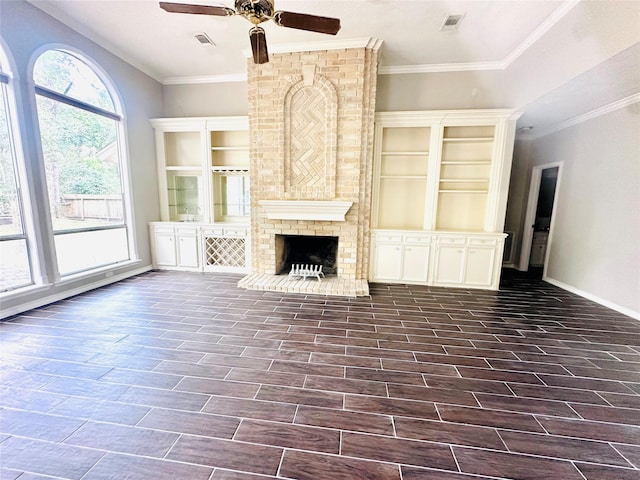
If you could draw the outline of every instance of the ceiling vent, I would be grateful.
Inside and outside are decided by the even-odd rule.
[[[450,14],[446,15],[440,29],[442,31],[446,31],[457,30],[465,14]]]
[[[194,35],[195,39],[201,44],[205,46],[215,46],[215,44],[206,33],[201,33]]]

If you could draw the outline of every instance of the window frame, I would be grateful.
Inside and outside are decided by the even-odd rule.
[[[133,216],[133,205],[131,191],[131,175],[127,152],[128,148],[126,137],[125,119],[121,102],[121,97],[110,78],[101,67],[82,52],[70,47],[56,44],[41,49],[34,57],[31,70],[31,80],[33,87],[33,93],[36,127],[36,137],[40,144],[41,163],[44,167],[44,153],[42,149],[42,137],[37,112],[37,100],[38,96],[115,121],[117,154],[119,163],[123,214],[123,222],[106,225],[68,229],[54,230],[53,223],[49,222],[49,239],[55,258],[51,259],[54,278],[53,283],[64,282],[71,279],[110,270],[139,261],[135,232],[135,224]],[[114,111],[107,110],[60,93],[35,83],[34,73],[37,62],[40,57],[50,51],[58,51],[70,56],[89,67],[100,81],[110,97],[114,107]],[[58,257],[55,244],[55,237],[78,233],[82,233],[116,229],[123,229],[127,242],[128,258],[118,261],[105,264],[98,264],[79,270],[64,273],[60,273]],[[47,205],[43,205],[41,213],[47,216],[51,216],[51,207],[48,196],[48,179],[44,178],[44,193]]]
[[[0,291],[0,296],[4,296],[13,292],[32,287],[36,284],[36,278],[40,278],[40,270],[35,258],[37,254],[34,241],[33,219],[33,212],[31,208],[28,183],[25,167],[19,127],[17,119],[16,97],[17,93],[14,87],[14,78],[9,67],[12,65],[7,51],[4,44],[0,42],[0,95],[5,106],[6,118],[10,153],[13,166],[13,171],[16,190],[16,198],[18,205],[20,217],[20,232],[6,235],[0,235],[0,242],[24,240],[29,279],[28,282],[10,286]],[[3,70],[7,66],[7,71]]]

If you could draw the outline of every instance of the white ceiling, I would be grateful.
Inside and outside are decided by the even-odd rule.
[[[341,18],[342,28],[336,37],[281,27],[272,22],[265,23],[268,45],[274,49],[281,44],[373,37],[384,41],[382,66],[391,67],[442,64],[501,62],[519,47],[555,11],[564,4],[562,0],[513,0],[507,1],[453,0],[276,0],[275,9]],[[157,0],[32,0],[34,4],[112,49],[158,80],[181,77],[245,74],[246,70],[246,52],[249,48],[248,32],[252,25],[245,18],[168,13],[160,9]],[[446,14],[466,14],[458,31],[439,31]],[[205,32],[215,43],[216,47],[203,47],[194,38],[194,34]],[[185,3],[233,6],[233,0],[194,1],[178,0]]]
[[[354,39],[371,38],[382,40],[380,74],[482,70],[504,70],[523,56],[559,22],[579,11],[575,7],[579,0],[276,0],[276,9],[341,18],[342,29],[335,37],[276,26],[272,21],[264,24],[270,51],[276,51],[287,45],[329,41],[338,44]],[[251,24],[241,17],[222,17],[169,13],[160,9],[157,0],[28,0],[33,4],[85,35],[164,84],[241,79],[246,75],[247,58],[250,52],[248,34]],[[605,64],[592,74],[571,75],[565,84],[548,90],[550,97],[526,101],[525,116],[527,123],[543,122],[542,112],[552,100],[554,107],[553,121],[559,122],[594,106],[577,96],[569,80],[575,78],[578,85],[602,101],[621,95],[610,90],[615,87],[626,93],[640,90],[636,70],[640,70],[638,50],[617,61],[610,54],[616,74],[614,84],[604,82],[611,71]],[[446,14],[465,14],[457,31],[440,31]],[[177,0],[178,2],[233,6],[233,0]],[[193,36],[204,32],[216,43],[214,47],[200,45]],[[632,0],[629,4],[640,16],[640,0]],[[621,0],[600,0],[601,4],[616,4]],[[575,38],[576,31],[566,33]],[[507,105],[518,108],[525,105]]]

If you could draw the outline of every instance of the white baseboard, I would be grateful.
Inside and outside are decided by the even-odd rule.
[[[45,296],[29,302],[22,303],[8,309],[2,309],[0,319],[6,318],[58,301],[104,286],[123,280],[127,278],[147,272],[153,268],[150,265],[133,270],[127,271],[123,273],[113,275],[69,290],[65,290],[48,296]]]
[[[629,316],[637,320],[640,320],[640,312],[634,311],[628,308],[621,306],[592,294],[581,290],[557,280],[546,276],[542,277],[544,281],[563,289],[592,301],[616,311]]]

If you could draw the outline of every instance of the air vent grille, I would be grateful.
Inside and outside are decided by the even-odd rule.
[[[442,31],[447,30],[457,30],[465,14],[450,14],[446,15],[442,24],[441,29]]]
[[[195,39],[201,44],[206,46],[208,45],[215,46],[215,44],[214,43],[206,33],[202,33],[194,35]]]

